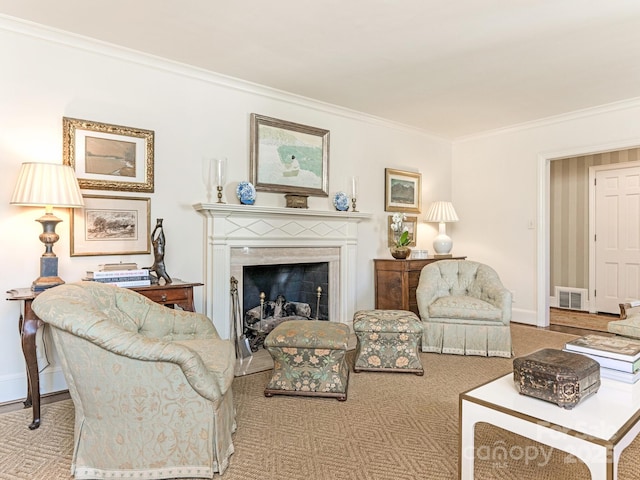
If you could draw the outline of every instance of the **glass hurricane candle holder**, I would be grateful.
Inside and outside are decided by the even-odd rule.
[[[218,200],[217,203],[226,203],[222,201],[222,193],[225,180],[226,171],[227,159],[226,157],[219,157],[215,159],[215,171],[217,195]]]

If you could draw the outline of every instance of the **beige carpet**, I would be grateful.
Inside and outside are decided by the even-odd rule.
[[[584,329],[605,332],[607,332],[607,326],[610,321],[619,320],[619,317],[614,315],[600,314],[591,314],[587,312],[581,312],[554,308],[550,308],[550,325],[558,325]]]
[[[234,437],[235,451],[223,480],[323,480],[327,479],[380,480],[447,480],[457,478],[458,460],[458,393],[512,370],[511,359],[429,354],[421,354],[426,371],[423,377],[407,374],[365,372],[351,375],[347,402],[330,399],[277,396],[265,399],[262,392],[270,373],[264,372],[235,378],[234,389],[239,428]],[[0,415],[0,480],[49,480],[68,479],[72,444],[73,405],[68,400],[43,407],[43,424],[37,431],[29,431],[30,409]],[[582,480],[590,477],[585,466],[561,451],[553,451],[549,463],[542,459],[553,449],[485,424],[479,424],[475,442],[496,453],[502,445],[513,454],[505,461],[489,458],[476,462],[476,479],[545,479]],[[559,347],[574,336],[517,325],[513,325],[514,352],[519,356],[546,346]],[[623,453],[619,474],[620,480],[640,479],[640,438]],[[531,460],[519,459],[525,451],[539,455]]]

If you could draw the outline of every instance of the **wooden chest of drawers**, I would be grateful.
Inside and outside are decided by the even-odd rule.
[[[375,309],[392,309],[407,310],[419,315],[416,297],[416,288],[418,284],[421,271],[424,266],[435,261],[450,259],[463,260],[467,257],[460,257],[444,258],[408,259],[404,260],[390,259],[374,259],[375,291]]]
[[[132,287],[129,289],[135,291],[155,302],[163,305],[172,307],[177,305],[183,310],[195,312],[195,308],[193,296],[193,287],[203,285],[200,283],[192,283],[184,282],[174,278],[174,282],[170,284],[154,285],[142,287]]]

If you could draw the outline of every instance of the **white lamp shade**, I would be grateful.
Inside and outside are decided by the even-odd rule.
[[[443,201],[435,201],[430,207],[426,215],[426,222],[439,222],[439,234],[434,240],[433,246],[437,255],[449,255],[453,244],[451,239],[446,233],[446,223],[460,221],[451,202]]]
[[[72,168],[66,165],[47,163],[22,163],[17,183],[10,201],[12,205],[50,206],[80,208],[84,206],[83,200],[76,177]]]
[[[435,201],[430,207],[426,215],[426,221],[430,222],[447,223],[460,221],[451,202],[443,201]]]

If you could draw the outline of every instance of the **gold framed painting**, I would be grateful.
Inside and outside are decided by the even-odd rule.
[[[328,196],[329,141],[330,135],[328,130],[277,119],[252,113],[251,118],[250,170],[252,183],[258,191],[275,192],[316,196]]]
[[[385,168],[385,211],[392,212],[417,213],[421,213],[421,173],[403,171],[389,168]]]
[[[85,206],[74,210],[70,218],[71,240],[71,256],[127,255],[134,254],[147,254],[151,252],[150,229],[150,197],[125,197],[90,195],[83,195]]]
[[[150,193],[154,191],[154,131],[71,118],[63,117],[63,163],[70,166],[74,169],[81,189],[144,192]]]

